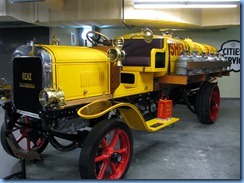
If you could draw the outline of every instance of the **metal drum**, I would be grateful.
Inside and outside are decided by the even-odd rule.
[[[199,55],[202,57],[202,61],[206,61],[205,62],[209,61],[207,56],[206,55],[206,54],[207,53],[203,52]],[[203,70],[203,72],[208,73],[210,72],[210,69],[207,69]]]
[[[208,58],[208,62],[209,60],[211,65],[211,62],[216,61],[216,58],[215,58],[213,53],[210,53],[207,58]],[[212,73],[217,72],[217,69],[213,68],[208,70],[210,71],[208,72]]]
[[[191,61],[191,56],[189,55],[189,51],[183,51],[183,54],[182,55],[178,57],[176,64],[176,74],[181,75],[187,75],[187,62]]]
[[[199,54],[198,56],[198,51],[194,51],[192,52],[192,56],[191,60],[194,61],[199,62],[203,60],[203,59]],[[201,74],[203,72],[202,69],[195,69],[194,68],[193,73],[197,74]]]
[[[221,62],[222,62],[222,60],[220,56],[219,58],[219,53],[215,53],[217,54],[214,54],[214,56],[216,60],[216,61]],[[222,70],[222,68],[217,68],[217,72],[221,72]]]

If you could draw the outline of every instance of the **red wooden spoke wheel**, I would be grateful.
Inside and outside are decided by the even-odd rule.
[[[220,92],[218,87],[216,83],[211,83],[205,82],[200,88],[197,94],[196,101],[196,113],[198,118],[202,123],[211,124],[215,122],[217,120],[220,106]]]
[[[210,102],[209,100],[210,105],[209,110],[211,122],[212,120],[213,122],[217,120],[218,115],[220,106],[220,94],[219,89],[216,84],[212,89],[210,96]]]
[[[119,121],[105,120],[96,125],[88,135],[83,145],[80,156],[80,174],[82,178],[91,179],[118,179],[123,178],[127,171],[129,167],[133,150],[132,134],[129,128],[125,123]]]
[[[25,122],[24,120],[25,125],[22,125],[8,121],[8,120],[3,123],[1,129],[1,142],[4,149],[8,154],[14,157],[15,157],[10,147],[7,142],[6,137],[8,133],[12,133],[16,141],[21,148],[28,151],[29,150],[36,149],[37,153],[42,153],[47,146],[48,145],[48,141],[41,132],[37,129],[28,127],[28,126],[30,122],[29,117],[25,117]]]

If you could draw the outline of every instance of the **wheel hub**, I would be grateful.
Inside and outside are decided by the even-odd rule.
[[[110,160],[114,163],[119,163],[122,159],[122,158],[120,154],[115,152],[115,153],[112,154]]]

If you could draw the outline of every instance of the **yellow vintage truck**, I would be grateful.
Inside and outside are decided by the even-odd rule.
[[[197,116],[200,122],[210,124],[217,120],[220,104],[220,94],[215,77],[228,76],[230,63],[220,59],[215,48],[211,46],[195,42],[188,38],[184,40],[175,38],[168,34],[162,35],[154,35],[150,29],[146,28],[139,32],[125,35],[111,40],[99,32],[91,31],[87,33],[87,39],[94,45],[90,47],[70,46],[61,46],[54,39],[50,45],[42,45],[31,42],[18,48],[14,51],[12,59],[13,65],[13,80],[11,84],[11,95],[6,95],[2,92],[6,100],[2,105],[5,112],[4,121],[1,128],[1,142],[4,149],[11,156],[25,160],[41,160],[40,155],[49,143],[59,151],[69,151],[80,147],[79,171],[81,178],[90,179],[122,179],[129,168],[133,152],[133,140],[131,129],[142,130],[150,132],[154,132],[178,122],[179,118],[172,116],[172,105],[179,104],[184,104]],[[197,51],[198,62],[190,55]],[[2,91],[6,91],[6,84],[2,83]],[[212,54],[212,59],[207,59]],[[68,141],[64,143],[60,139]],[[185,58],[182,52],[186,53]]]

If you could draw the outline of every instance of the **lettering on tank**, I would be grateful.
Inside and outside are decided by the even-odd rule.
[[[240,41],[236,40],[230,40],[225,42],[221,45],[221,49],[218,52],[222,54],[231,64],[231,71],[238,72],[240,72]]]
[[[185,50],[189,50],[188,48],[188,44],[184,42],[172,42],[169,44],[170,50],[170,55],[173,56],[178,56],[182,55],[183,51]]]

